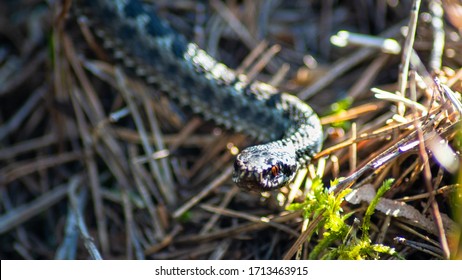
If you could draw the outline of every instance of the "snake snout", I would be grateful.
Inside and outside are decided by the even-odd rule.
[[[233,181],[241,188],[248,190],[269,191],[278,189],[289,184],[295,175],[297,170],[297,164],[294,153],[292,153],[290,149],[281,149],[277,147],[269,150],[267,145],[260,145],[244,149],[237,157],[234,166]]]

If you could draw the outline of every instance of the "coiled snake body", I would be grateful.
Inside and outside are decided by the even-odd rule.
[[[234,166],[233,180],[241,187],[246,189],[264,191],[276,189],[288,184],[293,178],[298,168],[308,162],[321,148],[323,135],[321,125],[317,116],[309,106],[294,96],[280,92],[270,85],[259,82],[247,82],[245,76],[236,74],[224,65],[216,61],[193,43],[187,42],[185,38],[173,30],[152,11],[136,0],[75,0],[77,14],[86,17],[89,25],[97,37],[101,39],[104,46],[126,71],[144,79],[145,82],[156,87],[178,101],[180,105],[188,107],[205,118],[229,129],[247,134],[259,141],[268,143],[246,148],[237,157]]]

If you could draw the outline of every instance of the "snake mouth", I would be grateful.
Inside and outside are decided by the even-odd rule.
[[[259,173],[248,171],[241,169],[238,163],[236,161],[234,168],[233,176],[233,180],[239,188],[249,191],[261,191],[267,188],[263,183],[261,180]]]
[[[238,178],[234,177],[233,180],[237,185],[240,188],[249,191],[261,191],[265,187],[260,184],[253,178],[251,178],[252,176],[249,177],[240,177]]]
[[[261,145],[250,147],[245,149],[237,156],[234,164],[233,181],[241,188],[247,190],[252,190],[262,192],[276,190],[289,184],[295,175],[297,170],[297,164],[295,150],[284,146],[271,144],[267,145]]]
[[[256,176],[250,172],[245,172],[238,168],[236,163],[235,162],[235,167],[232,178],[233,180],[239,188],[244,189],[249,191],[251,190],[255,190],[255,189],[258,184]]]
[[[283,173],[275,175],[271,172],[271,169],[264,171],[257,172],[247,171],[240,169],[238,164],[235,164],[235,169],[233,173],[233,180],[239,188],[249,191],[258,191],[260,192],[276,190],[289,184],[294,177]]]

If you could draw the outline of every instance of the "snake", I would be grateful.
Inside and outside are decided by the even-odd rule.
[[[253,138],[257,144],[244,149],[236,156],[232,178],[236,185],[243,189],[253,191],[272,191],[288,185],[293,179],[298,170],[307,165],[322,146],[323,132],[319,118],[310,106],[292,94],[281,91],[266,83],[249,79],[246,75],[237,73],[215,59],[184,36],[173,29],[168,22],[157,15],[155,7],[143,3],[138,0],[74,0],[75,14],[82,19],[110,56],[126,73],[141,79],[148,85],[165,94],[182,107],[187,108],[204,119],[224,128]]]

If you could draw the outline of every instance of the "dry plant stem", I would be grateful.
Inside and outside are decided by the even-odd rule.
[[[404,171],[400,170],[400,175],[395,181],[393,185],[389,191],[387,193],[389,194],[387,195],[392,197],[395,193],[399,191],[399,186],[401,186],[405,182],[408,175],[419,170],[421,165],[420,161],[416,158]],[[403,200],[399,200],[397,201],[401,201]]]
[[[85,39],[85,41],[88,45],[91,50],[100,58],[107,61],[108,57],[103,48],[96,42],[95,38],[90,30],[87,22],[83,20],[79,19],[78,18],[77,22],[79,25],[82,34]]]
[[[146,256],[154,254],[171,244],[174,240],[174,239],[182,229],[180,226],[175,226],[172,231],[172,232],[167,235],[158,243],[150,246],[145,249],[144,253]]]
[[[209,167],[212,160],[216,159],[220,153],[229,141],[228,137],[225,136],[227,135],[221,135],[221,137],[217,137],[215,141],[210,148],[205,150],[203,154],[194,164],[190,169],[188,172],[190,174],[187,176],[191,177],[195,175],[205,167]],[[210,168],[209,168],[211,173],[214,169]],[[212,167],[215,165],[213,163]]]
[[[284,255],[283,260],[288,260],[292,259],[302,245],[307,239],[314,231],[321,220],[322,220],[323,216],[324,210],[308,224],[308,226],[300,235],[294,243],[290,248]]]
[[[270,227],[269,223],[254,222],[250,222],[230,228],[220,229],[214,232],[205,234],[201,234],[190,236],[179,237],[175,242],[179,244],[182,243],[191,243],[193,244],[199,242],[209,242],[216,239],[220,239],[238,235],[242,233],[255,231]],[[296,212],[290,213],[282,216],[278,216],[271,219],[270,218],[270,222],[277,223],[281,223],[285,222],[290,221],[300,216],[300,212],[298,211]]]
[[[196,117],[194,117],[187,123],[175,137],[169,146],[169,149],[171,152],[175,150],[182,144],[190,137],[191,137],[193,132],[203,123],[201,119]]]
[[[221,17],[215,16],[211,18],[210,19],[210,23],[207,24],[206,34],[208,34],[207,42],[205,43],[199,44],[202,42],[198,41],[197,41],[196,45],[197,43],[200,47],[207,46],[204,49],[208,50],[209,54],[213,57],[217,57],[217,54],[221,53],[220,52],[219,43],[227,26],[225,22],[223,21]]]
[[[283,63],[280,68],[273,76],[268,82],[268,84],[272,85],[272,86],[277,88],[284,80],[289,72],[290,68],[290,65],[287,63]]]
[[[246,74],[248,79],[247,84],[249,84],[256,80],[258,78],[257,76],[262,70],[274,57],[281,49],[282,48],[278,45],[273,45],[261,55],[260,59],[254,63],[253,68],[252,66]]]
[[[442,87],[442,91],[444,94],[449,100],[454,108],[458,111],[459,115],[462,115],[462,104],[455,93],[446,85],[445,84],[441,84],[438,80],[435,80],[437,84],[441,89]]]
[[[85,96],[76,90],[72,93],[75,97],[75,102],[80,104],[73,108],[80,107],[85,113],[91,122],[92,126],[97,128],[96,135],[100,137],[107,149],[103,148],[100,143],[93,141],[93,136],[90,138],[85,136],[86,132],[82,135],[84,141],[89,141],[93,145],[97,152],[106,163],[122,187],[128,187],[130,182],[126,176],[128,167],[126,163],[122,162],[123,157],[123,153],[121,148],[115,139],[114,134],[107,124],[102,107],[89,81],[76,57],[74,49],[67,36],[63,36],[63,44],[66,55],[81,84],[85,90]],[[104,253],[109,252],[109,244],[107,238],[105,231],[105,218],[103,212],[101,199],[99,195],[99,184],[95,174],[93,174],[94,181],[92,184],[92,194],[96,204],[95,209],[97,212],[100,227],[99,232],[102,238],[101,243]],[[90,163],[89,170],[95,170],[94,165]]]
[[[219,205],[219,209],[223,209],[228,206],[228,205],[234,197],[235,195],[239,193],[240,190],[237,186],[233,186],[230,191],[228,191],[225,195],[225,196]],[[211,230],[217,222],[221,215],[220,213],[215,213],[202,228],[200,232],[202,234],[204,234],[211,231]]]
[[[80,92],[75,92],[78,102],[83,104],[82,108],[90,120],[92,125],[96,128],[95,136],[100,139],[107,149],[103,148],[100,143],[96,143],[96,151],[98,152],[122,187],[127,187],[130,185],[130,181],[126,176],[128,168],[127,163],[122,160],[124,158],[122,149],[115,139],[113,131],[109,125],[107,119],[104,115],[104,111],[94,90],[91,85],[80,64],[76,59],[75,52],[68,38],[65,35],[63,39],[67,58],[71,61],[71,65],[77,76],[84,90],[85,95],[80,95]]]
[[[249,49],[253,49],[258,45],[257,41],[243,24],[239,20],[232,12],[230,9],[221,2],[216,0],[211,0],[210,4],[221,17],[226,20],[226,21],[233,30],[241,39],[245,43]]]
[[[403,238],[399,237],[395,237],[395,242],[402,244],[406,246],[433,256],[437,258],[438,259],[444,259],[441,255],[440,249],[437,247],[425,244],[426,243],[417,242]]]
[[[0,141],[13,132],[19,129],[21,124],[31,113],[32,109],[39,107],[38,104],[44,96],[49,90],[46,86],[42,86],[36,90],[28,99],[21,108],[19,108],[15,114],[5,123],[0,126]]]
[[[461,80],[462,78],[462,68],[458,70],[457,70],[454,76],[450,78],[449,79],[446,84],[447,84],[447,86],[451,87]]]
[[[417,131],[416,133],[415,131],[410,133],[406,136],[392,144],[391,146],[372,159],[367,161],[367,164],[348,177],[341,181],[339,183],[336,187],[336,193],[341,191],[346,188],[351,184],[355,182],[359,177],[367,171],[372,170],[376,171],[383,166],[400,155],[410,152],[415,150],[415,149],[418,144],[415,140]],[[434,124],[434,120],[429,120],[421,126],[424,131]]]
[[[230,9],[221,2],[217,0],[211,0],[210,3],[217,13],[228,23],[230,28],[237,34],[242,41],[249,49],[253,49],[259,44],[258,42],[249,31],[239,20],[232,12]],[[274,61],[269,61],[268,65],[268,69],[272,72],[276,72],[279,67],[277,67]]]
[[[73,91],[68,95],[70,96],[76,119],[78,129],[84,148],[85,159],[84,160],[89,180],[96,221],[99,240],[103,254],[105,255],[110,252],[110,244],[103,204],[102,199],[100,182],[98,176],[99,173],[98,168],[93,156],[93,141],[89,125],[84,117],[84,113],[77,97],[81,94],[74,88]],[[76,59],[75,54],[67,37],[62,37],[63,46],[67,53],[68,57],[72,57],[75,62]]]
[[[14,246],[15,253],[16,252],[25,260],[33,260],[32,256],[31,255],[28,251],[22,244],[16,243],[12,246]]]
[[[79,231],[84,242],[84,245],[88,251],[93,260],[102,260],[101,254],[99,252],[96,245],[94,244],[93,239],[89,233],[81,212],[80,211],[78,196],[76,193],[78,185],[80,184],[80,178],[75,178],[70,181],[69,188],[69,192],[68,194],[70,203],[75,214]]]
[[[132,160],[135,158],[136,148],[132,145],[129,149],[131,155],[132,161],[131,168],[133,172],[134,176],[135,184],[147,208],[152,220],[152,223],[156,239],[161,240],[165,238],[165,231],[155,208],[155,205],[142,179],[142,178],[146,178],[141,171],[142,167]]]
[[[139,235],[141,234],[139,230],[136,228],[136,224],[133,224],[135,234],[135,238],[132,242],[133,247],[134,247],[136,259],[139,260],[143,260],[147,259],[145,257],[143,245],[144,245]]]
[[[409,72],[409,67],[414,45],[416,29],[417,29],[417,23],[421,0],[414,0],[410,15],[410,18],[408,26],[408,30],[404,46],[403,48],[402,59],[399,69],[400,69],[399,79],[398,84],[399,92],[397,93],[404,97],[406,89]],[[398,104],[398,113],[403,116],[405,113],[405,109],[404,104]]]
[[[281,239],[281,233],[278,231],[276,231],[272,239],[269,247],[266,253],[263,257],[262,259],[272,259],[270,258],[274,255],[273,252],[274,252],[276,247],[279,242],[283,242],[285,241]]]
[[[63,240],[59,247],[56,249],[55,259],[60,260],[72,260],[76,259],[76,255],[78,247],[79,233],[78,228],[76,211],[71,211],[71,205],[72,204],[68,203],[69,210],[67,214]],[[78,212],[80,213],[84,212],[88,199],[88,193],[86,189],[82,189],[78,195],[77,199],[78,201]],[[73,195],[70,192],[69,195]]]
[[[36,198],[29,203],[23,205],[8,212],[0,217],[0,235],[18,226],[39,214],[48,209],[66,197],[67,192],[69,188],[69,184],[61,185],[49,190],[44,194]],[[80,176],[75,178],[71,178],[71,181],[74,182],[74,179],[80,182]]]
[[[308,249],[308,247],[311,236],[307,236],[303,245],[299,246],[297,251],[295,255],[295,260],[299,260],[303,258],[304,259],[308,259],[309,254]],[[307,230],[307,226],[309,225],[309,219],[304,218],[302,224],[301,231],[304,232]]]
[[[168,260],[172,260],[179,259],[177,260],[193,259],[197,259],[204,255],[208,254],[212,252],[216,249],[216,242],[212,242],[208,244],[201,244],[193,248],[183,249],[178,249],[174,251],[165,253],[159,253],[154,255],[153,258],[155,259]]]
[[[380,244],[382,244],[383,243],[388,232],[389,227],[390,228],[392,216],[385,216],[381,222],[382,222],[382,225],[375,239],[375,243]]]
[[[331,49],[331,45],[328,37],[332,32],[332,19],[333,7],[334,1],[330,0],[322,1],[321,13],[319,26],[320,30],[320,34],[325,34],[320,37],[319,48],[320,46],[320,51],[323,57],[329,58],[329,54]]]
[[[204,27],[206,24],[206,9],[205,4],[200,2],[196,2],[194,6],[195,15],[194,28],[194,40],[192,41],[196,42],[196,44],[202,48],[204,46],[205,42],[205,32]]]
[[[341,150],[355,143],[358,143],[362,141],[380,138],[381,137],[386,137],[390,135],[394,130],[398,130],[407,128],[414,125],[413,121],[409,122],[395,125],[391,125],[380,128],[371,132],[360,132],[359,136],[353,139],[351,137],[331,147],[325,149],[316,155],[315,159],[323,158],[321,157],[332,154],[336,151]],[[336,120],[332,119],[333,123]]]
[[[140,164],[135,161],[136,162],[132,162],[132,164],[136,164],[135,174],[134,175],[138,177],[138,179],[142,181],[150,192],[155,198],[158,202],[157,206],[161,205],[165,205],[164,199],[160,193],[159,192],[157,187],[152,178],[152,174],[141,164]]]
[[[192,185],[197,185],[201,184],[204,180],[208,178],[213,177],[223,169],[227,167],[232,160],[234,156],[227,150],[220,156],[218,153],[222,151],[222,149],[218,149],[217,154],[213,157],[208,157],[210,158],[208,162],[213,161],[214,158],[217,158],[213,165],[207,166],[207,162],[204,162],[204,169],[196,169],[196,172],[202,171],[202,173],[197,173],[197,177],[192,183]],[[219,147],[225,147],[226,143],[232,143],[235,145],[240,146],[244,139],[240,134],[235,136],[231,136],[228,140],[228,137],[224,135],[223,142],[220,141],[217,145]],[[209,155],[206,153],[202,158],[198,160],[198,162]],[[196,176],[196,174],[191,172],[190,176]]]
[[[41,171],[70,162],[82,160],[82,156],[81,151],[72,151],[74,152],[62,153],[46,157],[39,158],[34,161],[29,161],[26,163],[21,162],[17,162],[13,165],[7,166],[0,170],[0,176],[2,184],[6,184],[11,182],[19,178],[27,175],[32,173]]]
[[[267,224],[273,227],[296,237],[300,236],[297,232],[287,227],[277,223],[273,222],[270,221],[269,218],[260,217],[228,209],[218,208],[220,207],[215,207],[210,205],[202,204],[201,207],[202,208],[207,211],[220,214],[224,216],[234,217],[243,219],[256,223],[269,223]]]
[[[251,49],[251,51],[241,63],[239,67],[235,70],[236,75],[238,75],[242,74],[247,71],[247,70],[251,65],[264,51],[267,47],[269,43],[265,41],[261,41],[256,47]]]
[[[450,255],[449,245],[448,245],[442,219],[440,213],[439,208],[437,202],[433,193],[432,180],[432,176],[429,163],[429,158],[426,150],[424,136],[423,131],[420,125],[416,122],[415,126],[417,130],[417,134],[419,141],[419,155],[424,166],[423,172],[424,180],[427,191],[430,195],[429,202],[432,208],[432,215],[435,223],[438,230],[440,241],[440,245],[446,259],[449,259]],[[416,101],[416,91],[415,76],[411,74],[411,97],[413,101]],[[417,114],[415,109],[414,113],[417,119]]]
[[[56,135],[53,131],[49,133],[39,137],[24,141],[17,143],[11,146],[7,149],[0,149],[0,160],[6,160],[28,152],[41,149],[52,145],[56,143],[57,139]]]
[[[210,254],[209,260],[219,260],[223,258],[229,247],[232,243],[232,239],[230,238],[226,239],[225,239],[220,242],[219,243],[213,253]]]
[[[210,146],[215,136],[208,134],[194,134],[190,135],[183,140],[181,145],[185,147],[204,146]],[[118,127],[114,129],[114,130],[118,139],[122,141],[131,143],[136,144],[140,144],[141,142],[139,134],[134,130],[126,128]],[[164,134],[163,136],[165,144],[169,146],[176,142],[180,134]],[[159,157],[155,155],[168,155],[175,149],[169,149],[165,149],[158,152],[151,156],[158,159],[164,157]],[[145,156],[137,157],[137,163],[143,163],[147,161]],[[152,135],[148,140],[149,140],[151,144],[156,144]],[[3,153],[3,151],[0,151],[0,158],[1,158],[10,153]]]
[[[73,89],[72,77],[69,64],[65,57],[65,53],[63,41],[65,22],[67,16],[68,16],[71,4],[71,0],[65,0],[54,5],[53,8],[54,19],[56,24],[52,26],[52,32],[51,36],[52,42],[53,69],[51,73],[53,78],[52,83],[51,82],[54,91],[52,96],[60,103],[68,103],[71,90]],[[67,139],[75,139],[73,138],[79,134],[76,131],[75,123],[66,121],[61,114],[57,114],[57,112],[51,112],[53,120],[56,120],[56,124],[57,128],[55,132],[60,150],[64,150],[63,144]],[[73,127],[68,128],[69,124]],[[51,100],[45,99],[49,102]]]
[[[139,110],[136,105],[134,99],[133,95],[127,87],[124,76],[120,69],[116,68],[115,74],[117,83],[118,83],[119,90],[122,95],[127,103],[136,126],[141,138],[142,145],[146,155],[152,155],[154,151],[149,142],[146,129],[143,123]],[[148,162],[152,173],[154,174],[154,178],[158,181],[158,186],[160,191],[167,201],[171,201],[173,202],[177,200],[174,189],[171,189],[175,186],[171,185],[168,185],[165,179],[164,173],[161,170],[156,160],[148,156]]]
[[[308,168],[298,169],[295,179],[291,185],[290,190],[287,196],[286,195],[286,200],[284,203],[284,209],[294,202],[298,192],[299,192],[303,182],[304,182],[307,177],[308,173]],[[305,191],[307,191],[306,188]]]
[[[357,136],[356,123],[352,123],[351,132],[352,133],[351,138],[353,141],[352,145],[350,146],[349,151],[350,156],[349,159],[350,173],[352,172],[356,169],[357,165],[357,145],[358,144],[354,143],[354,139],[358,137]]]
[[[224,182],[229,179],[232,173],[233,169],[231,166],[226,169],[213,181],[208,185],[204,187],[202,191],[193,197],[187,202],[173,213],[173,218],[178,218],[195,205],[206,196],[216,188],[222,184]]]
[[[412,233],[412,234],[417,236],[423,240],[430,243],[435,247],[439,247],[440,246],[439,242],[430,238],[426,235],[423,234],[411,227],[410,227],[404,223],[403,223],[399,221],[395,221],[394,224],[400,228],[401,228],[408,232]],[[441,252],[442,254],[442,251]]]
[[[16,88],[21,85],[25,83],[35,73],[41,72],[38,70],[41,65],[43,65],[46,60],[48,53],[44,51],[36,54],[34,58],[26,62],[24,68],[17,67],[21,69],[21,73],[16,73],[9,79],[0,87],[0,97],[7,95]]]
[[[378,51],[372,48],[361,48],[345,59],[337,61],[332,67],[323,77],[318,80],[312,85],[302,91],[298,95],[299,99],[306,100],[308,99],[322,90],[329,85],[339,77]],[[398,32],[402,26],[402,23],[398,23],[390,28],[384,32],[379,35],[382,37],[393,37],[400,33]]]
[[[353,85],[348,91],[347,96],[351,97],[354,101],[358,96],[368,91],[373,82],[376,77],[380,72],[390,58],[390,54],[380,54],[363,72],[359,79]]]
[[[434,38],[433,39],[433,44],[429,64],[432,71],[437,73],[441,70],[443,51],[444,53],[445,40],[445,36],[443,16],[443,9],[442,4],[440,0],[430,0],[429,3],[429,9],[431,13],[432,17],[432,26]]]
[[[162,139],[162,135],[159,124],[155,115],[155,112],[150,104],[148,96],[144,95],[141,95],[145,110],[152,134],[155,140],[155,146],[158,151],[166,150],[166,147]],[[172,172],[171,172],[167,158],[159,159],[164,176],[165,183],[169,186],[174,186],[173,179]]]
[[[461,188],[462,186],[458,184],[453,184],[455,185],[450,185],[444,186],[432,191],[433,195],[441,194],[445,195],[446,194],[457,190],[457,188]],[[422,194],[406,197],[404,197],[400,199],[396,199],[399,201],[406,202],[424,199],[429,197],[432,194],[428,193],[424,193]]]
[[[341,122],[361,117],[363,114],[372,113],[376,111],[381,109],[386,106],[386,103],[382,102],[378,101],[380,102],[369,103],[357,106],[333,115],[326,116],[321,118],[321,125],[325,125],[337,122]]]
[[[260,2],[256,1],[247,1],[241,9],[242,9],[241,15],[242,21],[247,24],[245,24],[251,34],[258,34],[259,27],[261,27],[260,23],[262,23],[260,21],[256,20],[254,20],[255,14],[262,8],[262,4]],[[236,13],[240,11],[239,7],[236,2],[235,4],[230,6],[230,10],[231,10]]]
[[[126,244],[125,242],[126,250],[126,254],[125,259],[133,259],[133,246],[132,248],[133,243],[136,243],[136,239],[135,235],[134,226],[132,206],[130,201],[128,192],[127,188],[121,188],[121,194],[124,216],[125,220]],[[141,254],[141,258],[145,258],[143,254]],[[140,258],[139,253],[137,258]]]
[[[419,103],[411,101],[411,100],[399,95],[394,94],[390,92],[384,91],[376,88],[372,88],[371,91],[376,94],[375,95],[376,98],[386,100],[393,102],[397,102],[399,104],[405,105],[409,107],[411,107],[411,106],[415,108],[420,112],[427,114],[428,112],[428,108]]]
[[[107,229],[106,219],[104,213],[104,208],[102,200],[101,189],[98,176],[99,172],[98,171],[97,165],[93,157],[92,142],[88,125],[85,120],[83,113],[76,99],[75,94],[70,94],[76,118],[77,124],[84,147],[85,163],[90,183],[90,186],[97,224],[98,234],[103,253],[106,254],[110,252],[110,244]]]

